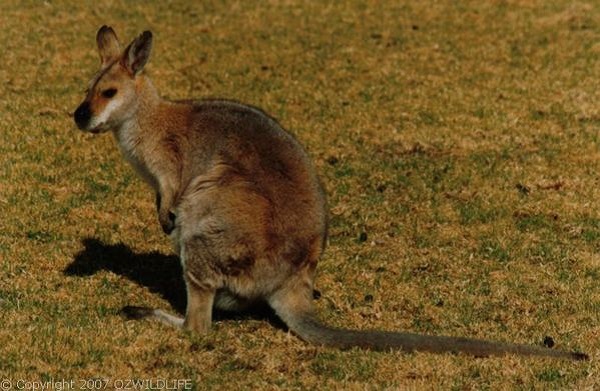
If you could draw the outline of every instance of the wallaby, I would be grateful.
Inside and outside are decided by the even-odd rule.
[[[313,304],[313,284],[316,266],[326,242],[328,223],[325,194],[306,152],[296,139],[260,109],[228,100],[194,100],[172,101],[162,99],[149,78],[141,73],[149,57],[152,45],[152,33],[146,30],[122,50],[113,28],[102,26],[96,36],[102,67],[90,82],[85,99],[74,113],[74,120],[81,130],[94,133],[112,131],[124,156],[156,193],[158,219],[165,233],[170,235],[180,256],[187,293],[187,307],[184,319],[159,310],[142,307],[124,307],[123,312],[131,318],[155,318],[168,324],[202,333],[209,332],[213,307],[226,310],[241,310],[260,302],[268,303],[294,334],[311,343],[341,348],[359,347],[364,349],[439,352],[462,352],[476,356],[512,354],[544,356],[580,360],[589,358],[586,354],[538,347],[473,339],[379,331],[354,331],[329,327],[318,321]]]

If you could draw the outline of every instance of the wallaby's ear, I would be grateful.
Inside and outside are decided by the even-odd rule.
[[[122,65],[129,71],[132,76],[137,75],[142,70],[150,55],[152,44],[152,33],[149,31],[145,31],[131,42],[124,52],[121,61]]]
[[[111,61],[117,58],[121,53],[120,45],[116,35],[114,31],[111,27],[104,25],[98,30],[96,38],[97,43],[99,52],[101,58],[102,64],[106,64]]]

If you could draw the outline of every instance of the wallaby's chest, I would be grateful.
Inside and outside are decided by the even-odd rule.
[[[145,150],[146,149],[144,144],[141,140],[128,135],[121,131],[116,137],[119,148],[123,156],[134,169],[138,175],[156,191],[158,191],[158,186],[157,173],[153,172],[150,162],[152,159]]]

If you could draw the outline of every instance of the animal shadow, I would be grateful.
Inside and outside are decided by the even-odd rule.
[[[77,276],[81,277],[94,275],[100,271],[108,271],[123,276],[133,282],[146,288],[151,292],[159,295],[169,303],[175,311],[181,314],[185,313],[186,303],[186,292],[185,285],[182,275],[183,271],[178,257],[174,255],[166,255],[157,251],[137,253],[123,243],[113,244],[108,244],[96,238],[82,238],[83,250],[76,254],[72,263],[66,267],[63,273],[68,276]],[[267,304],[260,304],[245,313],[235,313],[216,310],[212,314],[215,320],[248,319],[266,320],[275,327],[285,329],[286,327]],[[143,303],[127,303],[133,305],[143,305]]]

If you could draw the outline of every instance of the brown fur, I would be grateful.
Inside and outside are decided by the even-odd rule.
[[[325,195],[310,161],[301,145],[274,120],[259,109],[231,101],[211,100],[173,102],[161,99],[150,80],[140,73],[150,54],[152,35],[145,31],[122,52],[113,30],[103,25],[97,36],[102,68],[91,83],[85,100],[75,114],[77,125],[84,130],[95,132],[112,130],[125,157],[156,192],[159,221],[165,232],[170,234],[181,257],[188,296],[188,304],[184,320],[157,310],[128,307],[126,312],[133,317],[152,317],[202,333],[209,331],[213,306],[228,309],[240,309],[260,300],[268,302],[295,333],[309,342],[345,348],[354,346],[380,350],[393,349],[444,352],[462,351],[479,356],[512,353],[582,359],[584,355],[541,348],[450,337],[433,337],[391,332],[338,330],[323,325],[316,320],[312,300],[315,269],[324,247],[327,231],[327,215]],[[114,97],[106,98],[106,90],[117,89]]]

